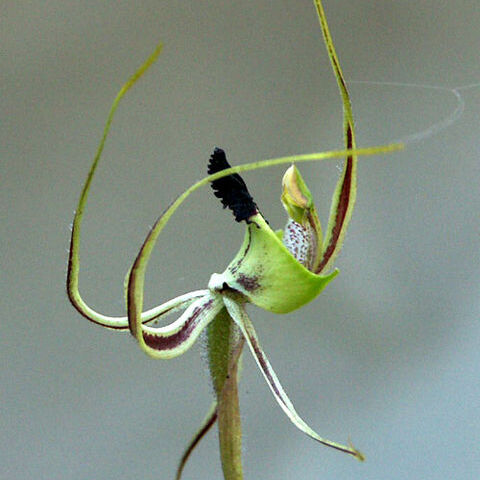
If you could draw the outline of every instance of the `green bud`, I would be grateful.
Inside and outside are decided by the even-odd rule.
[[[283,192],[282,190],[281,201],[289,216],[296,222],[305,225],[310,210],[313,206],[313,199],[311,194],[300,173],[295,165],[291,165],[287,170],[284,175],[282,182]]]

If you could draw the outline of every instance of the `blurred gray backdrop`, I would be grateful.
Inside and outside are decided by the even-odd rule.
[[[110,104],[118,89],[162,39],[166,48],[159,61],[126,98],[118,112],[89,201],[83,230],[81,289],[88,303],[109,314],[123,313],[122,279],[155,217],[178,194],[204,174],[212,147],[223,146],[233,164],[297,153],[306,153],[341,147],[341,105],[311,1],[305,0],[262,1],[52,1],[2,1],[0,38],[1,318],[0,354],[0,479],[172,479],[178,458],[211,403],[211,393],[201,345],[172,361],[154,361],[143,354],[129,335],[108,331],[87,322],[69,306],[64,287],[69,229],[78,195],[97,145]],[[342,442],[349,438],[368,456],[364,465],[315,443],[294,429],[275,402],[247,351],[241,387],[245,479],[477,479],[479,474],[480,340],[479,307],[479,89],[464,90],[465,114],[452,127],[394,154],[360,160],[357,206],[338,265],[342,274],[312,304],[290,315],[275,316],[251,307],[250,311],[265,350],[298,411],[322,435]],[[347,79],[425,84],[452,87],[479,82],[480,9],[477,1],[413,1],[331,0],[324,4]],[[163,233],[148,270],[146,302],[150,307],[182,292],[205,287],[211,272],[221,272],[242,243],[244,226],[236,223],[206,188],[184,205]],[[351,90],[360,146],[386,142],[420,131],[450,114],[456,107],[455,97],[447,91],[353,83]],[[244,175],[252,194],[272,225],[279,229],[286,219],[279,198],[282,167]],[[301,166],[325,222],[341,161]],[[221,479],[215,431],[199,446],[186,470],[184,479]]]

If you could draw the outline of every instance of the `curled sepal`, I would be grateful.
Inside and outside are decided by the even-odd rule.
[[[341,94],[343,107],[343,120],[344,140],[346,149],[351,151],[347,156],[342,174],[337,183],[332,199],[328,224],[323,244],[321,257],[315,269],[317,273],[328,271],[331,267],[343,244],[347,228],[351,218],[356,198],[357,156],[354,151],[356,147],[354,122],[350,97],[337,54],[336,53],[321,0],[314,0],[319,20],[333,71]]]
[[[89,320],[107,328],[122,330],[128,328],[128,317],[114,317],[105,315],[94,310],[84,301],[80,293],[79,288],[80,250],[81,229],[83,217],[89,194],[91,185],[105,145],[115,113],[121,100],[128,91],[144,74],[157,59],[162,49],[162,45],[160,43],[155,50],[141,66],[120,89],[112,105],[105,124],[103,134],[80,195],[72,226],[67,273],[67,292],[69,300],[79,313]],[[163,314],[163,305],[142,314],[143,321],[147,322]]]
[[[227,268],[222,274],[213,274],[209,283],[209,288],[214,291],[221,291],[227,289],[233,289],[243,294],[248,301],[266,310],[276,313],[287,313],[296,309],[313,300],[339,272],[335,271],[327,275],[318,275],[305,268],[289,251],[261,215],[257,213],[248,219],[248,224],[244,242],[239,252]]]
[[[244,307],[240,305],[232,299],[225,297],[224,302],[230,315],[240,328],[245,338],[251,352],[266,381],[278,403],[288,417],[296,427],[313,439],[324,445],[349,454],[362,461],[364,460],[364,455],[352,446],[346,446],[323,438],[310,428],[298,414],[279,381],[268,359],[260,346],[257,335],[251,322],[245,311]]]
[[[169,325],[159,328],[147,326],[142,324],[141,319],[135,308],[136,302],[131,300],[135,297],[135,291],[127,297],[129,300],[129,325],[131,333],[135,336],[141,347],[146,353],[155,358],[168,359],[178,356],[186,352],[193,344],[205,327],[212,321],[223,306],[221,298],[216,295],[208,294],[192,303],[185,311],[181,317]],[[131,278],[136,270],[132,269]],[[132,286],[131,280],[129,285]]]

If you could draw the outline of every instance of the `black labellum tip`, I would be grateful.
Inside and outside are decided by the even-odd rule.
[[[212,188],[216,197],[221,199],[222,204],[224,208],[228,208],[232,211],[237,222],[246,220],[258,212],[257,207],[248,191],[247,186],[239,174],[233,174],[211,182]],[[230,168],[224,150],[216,147],[210,158],[208,166],[208,174],[213,174],[226,169]]]

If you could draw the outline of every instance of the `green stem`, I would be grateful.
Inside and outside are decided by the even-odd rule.
[[[208,349],[210,370],[213,384],[217,397],[217,407],[220,451],[224,480],[243,480],[241,453],[241,441],[242,437],[238,393],[238,366],[244,342],[242,335],[224,308],[217,316],[208,329]]]
[[[237,373],[237,364],[235,363],[231,369],[218,400],[218,422],[220,451],[224,476],[225,480],[242,480],[243,476],[241,457],[241,422],[239,408]]]

